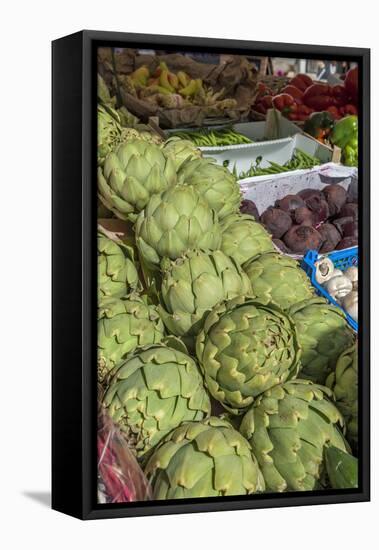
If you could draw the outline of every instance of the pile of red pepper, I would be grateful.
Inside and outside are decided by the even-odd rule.
[[[320,83],[314,83],[310,77],[304,74],[298,74],[282,89],[280,94],[274,95],[270,94],[270,90],[263,84],[259,84],[259,93],[255,104],[252,109],[265,115],[268,109],[275,108],[292,121],[306,121],[312,113],[316,112],[325,111],[329,112],[333,119],[337,120],[348,115],[357,115],[358,89],[358,69],[354,68],[349,70],[342,85],[329,86],[328,84]]]

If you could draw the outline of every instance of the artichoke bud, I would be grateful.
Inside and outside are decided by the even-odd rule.
[[[306,380],[296,379],[274,387],[258,396],[242,420],[240,430],[250,443],[252,451],[257,458],[268,490],[278,492],[295,490],[300,491],[315,489],[322,480],[325,473],[324,451],[330,444],[343,451],[348,451],[347,444],[341,432],[343,425],[342,416],[330,399],[332,395],[328,389]]]
[[[241,414],[254,400],[260,393],[297,375],[299,369],[300,349],[296,330],[293,320],[281,310],[273,304],[265,305],[249,297],[239,296],[226,302],[222,302],[211,311],[205,319],[202,331],[198,334],[196,342],[196,353],[205,377],[205,382],[212,396],[228,410],[236,414]]]
[[[138,456],[144,456],[163,438],[182,423],[201,420],[210,414],[210,400],[204,388],[201,374],[195,362],[191,357],[175,348],[168,347],[162,343],[150,346],[138,348],[114,369],[104,397],[104,404],[112,418],[117,422],[127,438],[133,445]]]

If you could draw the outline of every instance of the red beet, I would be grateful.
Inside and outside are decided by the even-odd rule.
[[[315,221],[315,217],[312,211],[310,210],[305,206],[304,206],[295,210],[294,215],[294,220],[297,224],[302,225],[306,225],[313,226]]]
[[[291,252],[281,239],[275,239],[274,237],[273,242],[279,250],[281,250],[283,253],[290,254]]]
[[[314,195],[306,200],[306,205],[312,212],[314,216],[314,224],[322,223],[328,219],[330,214],[328,204],[322,196]]]
[[[318,250],[322,244],[322,240],[321,236],[317,230],[309,226],[301,225],[299,226],[292,226],[290,230],[284,235],[283,240],[286,245],[296,254],[303,254],[309,249]]]
[[[297,195],[292,195],[290,194],[275,202],[275,206],[283,211],[288,213],[292,216],[297,209],[305,205],[304,201]]]
[[[356,220],[358,219],[358,205],[359,204],[351,202],[353,203],[345,203],[342,207],[339,213],[339,217],[353,217],[355,221]]]
[[[347,223],[346,223],[343,228],[344,232],[343,231],[343,236],[347,238],[347,237],[351,237],[357,239],[358,239],[358,223],[355,221]]]
[[[308,189],[304,189],[296,194],[300,197],[306,202],[309,199],[315,196],[322,198],[322,194],[321,191],[313,189],[307,188]]]
[[[304,200],[306,205],[314,214],[314,225],[321,223],[326,220],[329,216],[329,208],[327,203],[321,191],[313,189],[304,189],[297,194]]]
[[[350,224],[355,220],[351,217],[342,217],[344,218],[339,218],[334,220],[333,223],[336,227],[342,236],[345,232],[345,226],[348,224]]]
[[[336,250],[341,250],[347,248],[353,247],[358,245],[358,240],[353,237],[344,237],[339,243],[336,248]]]
[[[254,202],[248,199],[244,199],[241,203],[240,208],[240,212],[246,214],[248,214],[254,217],[256,221],[259,221],[259,215],[258,210]]]
[[[288,231],[292,224],[292,220],[290,215],[288,213],[281,210],[279,208],[269,207],[261,216],[260,220],[266,227],[273,237],[279,239]]]
[[[325,187],[322,192],[326,199],[329,207],[330,215],[333,216],[337,215],[346,202],[347,194],[346,190],[341,186],[337,184],[332,184]]]
[[[333,224],[329,223],[324,223],[318,230],[321,236],[323,243],[320,249],[320,253],[325,253],[333,251],[341,240],[341,235],[337,228]]]

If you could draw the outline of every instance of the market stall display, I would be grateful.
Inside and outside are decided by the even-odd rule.
[[[332,257],[358,245],[358,204],[356,184],[358,150],[356,71],[348,72],[343,87],[317,83],[301,73],[286,81],[281,93],[270,95],[245,59],[237,57],[230,66],[206,65],[177,53],[153,55],[126,49],[116,54],[104,48],[100,55],[98,126],[98,200],[109,216],[98,220],[98,355],[99,409],[112,420],[132,457],[142,488],[135,495],[125,487],[125,499],[156,500],[356,487],[359,438],[357,427],[357,324],[358,292],[358,261],[340,268]],[[288,127],[288,135],[256,140],[243,129],[264,134],[262,127],[229,124],[228,117],[238,121],[253,108],[264,114],[274,107],[282,116],[307,122],[304,129]],[[334,181],[325,168],[331,165],[345,171]],[[334,145],[341,149],[343,165],[332,161]],[[104,493],[104,470],[99,470],[99,495]],[[271,151],[281,151],[283,162],[273,160]],[[223,120],[220,126],[213,124],[220,115]]]

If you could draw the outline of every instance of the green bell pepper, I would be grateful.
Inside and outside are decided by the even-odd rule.
[[[357,148],[353,148],[348,144],[343,150],[343,156],[342,154],[343,163],[347,166],[357,166],[358,164],[358,152]]]
[[[358,166],[358,119],[356,115],[351,115],[342,119],[335,124],[331,137],[331,142],[342,149],[342,163],[348,166]]]

